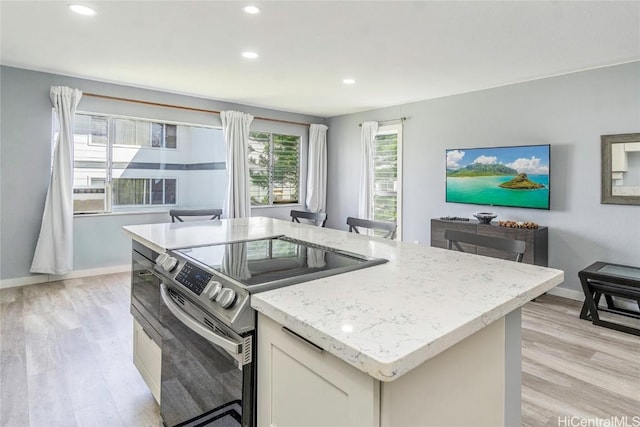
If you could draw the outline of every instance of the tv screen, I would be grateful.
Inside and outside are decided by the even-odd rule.
[[[550,209],[550,188],[549,184],[550,158],[550,145],[518,146],[463,149],[446,149],[447,170],[446,175],[446,202],[543,209]]]

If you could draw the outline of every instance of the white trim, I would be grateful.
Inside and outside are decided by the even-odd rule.
[[[578,301],[584,301],[584,292],[575,290],[561,287],[556,287],[546,292],[549,294],[566,298]]]
[[[584,302],[584,292],[575,290],[561,287],[556,287],[547,292],[549,294],[574,300]],[[617,306],[631,310],[637,311],[638,308],[635,302],[632,300],[621,298],[614,297],[616,306]]]
[[[4,289],[9,288],[22,286],[35,284],[47,282],[49,276],[45,274],[36,275],[18,278],[4,279],[0,280],[0,289]]]
[[[74,219],[83,218],[91,218],[105,216],[115,216],[132,215],[155,214],[163,214],[168,215],[170,211],[163,206],[162,210],[153,210],[143,211],[139,210],[129,211],[116,211],[100,213],[92,213],[74,214]]]
[[[115,266],[81,270],[74,271],[65,275],[49,275],[43,274],[17,278],[6,279],[0,280],[0,289],[10,288],[36,284],[58,281],[67,279],[71,279],[102,275],[125,272],[130,271],[132,265],[128,264]]]
[[[282,204],[263,205],[259,205],[251,206],[251,209],[269,209],[281,207],[299,207],[304,208],[304,204],[302,203],[284,203]]]

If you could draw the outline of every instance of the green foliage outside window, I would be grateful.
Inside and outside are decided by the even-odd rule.
[[[374,192],[373,197],[374,219],[384,221],[397,222],[398,198],[397,194],[398,170],[398,160],[397,133],[377,135],[375,139],[374,154]]]
[[[283,135],[260,132],[250,132],[249,149],[250,188],[251,204],[255,206],[291,203],[297,203],[299,195],[300,145],[299,136]]]

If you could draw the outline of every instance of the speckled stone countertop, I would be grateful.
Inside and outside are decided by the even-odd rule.
[[[123,229],[134,239],[157,251],[273,236],[283,234],[291,237],[374,257],[387,258],[389,263],[252,295],[251,304],[256,310],[294,331],[349,364],[382,381],[392,381],[419,365],[562,282],[564,274],[559,270],[372,237],[267,218],[256,217],[232,220],[127,226]]]

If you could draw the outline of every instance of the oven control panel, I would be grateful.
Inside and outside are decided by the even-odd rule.
[[[197,295],[200,296],[208,284],[213,275],[188,262],[186,262],[176,275],[175,280],[183,285]]]
[[[233,329],[239,332],[246,332],[255,329],[255,321],[253,311],[250,307],[250,297],[249,292],[236,282],[175,252],[166,252],[160,264],[156,264],[155,270],[167,279],[165,283],[198,305],[206,312]]]

